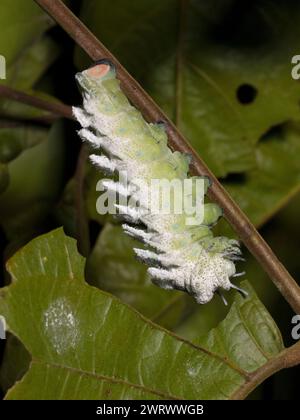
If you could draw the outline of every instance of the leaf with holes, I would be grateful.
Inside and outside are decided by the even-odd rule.
[[[9,331],[20,339],[32,356],[32,361],[28,372],[6,395],[7,399],[215,399],[232,398],[241,387],[251,378],[251,374],[282,350],[282,341],[275,324],[250,287],[245,284],[250,296],[245,300],[238,296],[225,321],[196,345],[183,340],[151,322],[112,296],[84,283],[84,259],[77,253],[75,241],[67,236],[59,229],[32,241],[9,260],[7,267],[12,277],[12,284],[0,291],[0,314],[5,317]]]
[[[238,176],[230,177],[224,184],[226,188],[244,211],[250,216],[251,220],[256,226],[260,226],[268,220],[292,198],[300,191],[300,163],[299,159],[300,149],[300,124],[290,122],[273,128],[260,141],[256,148],[256,153],[257,167],[243,176]],[[227,224],[226,228],[222,229],[222,233],[227,235],[232,232]]]
[[[300,84],[291,78],[291,58],[298,49],[300,6],[292,2],[256,2],[249,4],[227,1],[217,3],[194,0],[181,0],[153,1],[150,10],[146,2],[127,1],[124,8],[124,1],[91,0],[83,3],[81,17],[93,31],[116,55],[171,117],[216,175],[223,177],[231,173],[242,173],[241,177],[230,177],[225,181],[225,185],[253,222],[260,225],[276,212],[299,189],[297,177],[290,176],[290,188],[286,183],[286,176],[278,176],[277,167],[281,165],[281,155],[274,154],[272,145],[262,147],[258,141],[270,128],[291,120],[299,120]],[[75,59],[79,67],[88,64],[78,47]],[[282,147],[283,158],[289,160],[288,145]],[[114,27],[124,28],[124,36],[116,36]],[[268,151],[273,155],[272,169],[269,165]],[[297,169],[297,163],[293,162],[293,174]],[[271,178],[278,180],[278,184],[272,183]]]
[[[288,119],[299,118],[300,85],[291,79],[291,58],[297,49],[300,32],[297,20],[300,14],[300,6],[293,3],[278,5],[268,2],[244,6],[231,1],[215,3],[193,0],[152,1],[150,10],[147,2],[127,1],[124,8],[124,1],[92,0],[84,3],[81,16],[88,25],[143,85],[173,119],[216,175],[224,176],[228,173],[245,171],[254,165],[253,145],[270,127]],[[77,49],[76,61],[80,67],[84,63],[83,54]],[[124,28],[124,37],[116,36],[114,27]]]

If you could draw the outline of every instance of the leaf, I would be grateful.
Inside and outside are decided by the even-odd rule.
[[[296,18],[299,14],[299,7],[275,6],[267,2],[244,9],[231,2],[216,10],[215,3],[207,6],[207,2],[170,0],[165,2],[155,1],[151,3],[135,1],[126,2],[126,8],[123,0],[112,2],[103,0],[84,2],[81,16],[91,29],[117,56],[126,67],[141,80],[146,88],[169,114],[215,173],[222,176],[229,172],[241,172],[251,167],[251,146],[271,126],[292,117],[298,118],[298,104],[300,88],[290,77],[290,61],[296,47],[299,34]],[[240,103],[236,97],[239,86],[251,85],[258,91],[257,98],[247,106]],[[82,55],[78,50],[76,58],[79,65],[83,64]],[[117,37],[114,30],[116,26],[122,30],[124,35]],[[252,27],[258,27],[254,35]],[[233,23],[228,17],[233,16]],[[289,18],[290,24],[285,24]]]
[[[47,136],[48,130],[43,128],[30,125],[16,125],[15,127],[9,126],[6,128],[0,128],[0,163],[8,163],[14,159],[18,156],[25,150],[35,146],[42,142],[45,138],[45,133]]]
[[[40,142],[44,140],[48,132],[44,129],[31,126],[23,126],[12,123],[11,125],[9,122],[6,128],[4,123],[2,128],[0,128],[0,194],[4,192],[8,188],[10,179],[9,168],[8,162],[9,163],[18,156],[25,150],[36,145]]]
[[[0,163],[0,194],[6,190],[9,184],[9,175],[7,165]]]
[[[293,185],[286,185],[285,174],[281,179],[277,175],[277,164],[280,165],[281,155],[274,155],[274,162],[267,175],[278,179],[279,185],[270,187],[264,170],[265,158],[268,166],[268,153],[273,154],[271,145],[262,150],[259,140],[273,127],[288,121],[299,121],[300,84],[291,79],[291,59],[298,47],[300,6],[292,2],[270,2],[266,0],[245,5],[230,1],[215,2],[174,0],[151,2],[151,9],[147,2],[127,1],[125,8],[124,0],[83,2],[81,16],[88,26],[138,79],[146,89],[170,116],[215,174],[223,178],[232,173],[243,173],[241,180],[225,179],[224,184],[254,223],[261,225],[291,198],[295,190]],[[86,66],[88,61],[78,47],[74,58],[79,67]],[[120,35],[116,35],[115,27],[119,28]],[[241,103],[240,96],[243,101],[248,99],[248,103]]]
[[[84,259],[77,253],[75,240],[68,238],[60,229],[35,239],[18,252],[6,265],[12,277],[12,284],[0,291],[0,314],[5,317],[9,331],[20,339],[32,356],[29,372],[6,395],[7,399],[216,399],[230,398],[246,380],[247,372],[254,371],[283,349],[279,331],[251,288],[247,286],[250,296],[245,300],[238,296],[227,318],[217,329],[201,340],[203,348],[185,341],[152,323],[114,297],[84,283]]]
[[[58,55],[59,50],[58,47],[50,37],[45,36],[38,39],[16,59],[11,69],[8,67],[6,83],[17,89],[30,89],[40,78],[50,65],[54,62]]]
[[[84,196],[87,216],[92,220],[99,223],[99,224],[103,225],[107,222],[114,223],[115,221],[112,215],[108,214],[102,215],[97,212],[97,201],[101,194],[97,186],[99,181],[107,177],[97,168],[88,160],[87,161],[85,167],[85,179],[84,181],[85,185]]]
[[[54,210],[55,221],[57,226],[63,226],[65,231],[69,236],[76,237],[77,233],[76,218],[76,206],[75,202],[76,190],[76,179],[72,178],[66,185],[58,203],[57,204]]]
[[[21,379],[28,369],[31,361],[31,357],[30,356],[22,344],[12,335],[8,335],[6,342],[2,363],[0,371],[0,386],[3,392],[7,392],[10,387],[12,387],[17,380]]]
[[[18,157],[8,164],[10,179],[9,187],[0,196],[0,217],[1,225],[9,239],[17,239],[37,229],[49,214],[52,206],[61,189],[61,184],[63,180],[64,154],[63,127],[59,121],[53,124],[50,130],[38,128],[28,130],[28,132],[24,131],[23,142],[32,142],[32,144],[38,140],[41,143],[24,151]]]
[[[40,7],[32,2],[26,6],[23,0],[15,0],[13,7],[11,1],[3,0],[1,4],[1,15],[0,20],[1,28],[0,53],[6,58],[6,79],[0,82],[4,84],[16,89],[22,90],[29,94],[36,94],[31,90],[50,66],[56,59],[59,53],[59,49],[55,42],[48,36],[42,36],[47,29],[54,25],[54,22],[42,11]],[[0,104],[0,111],[2,115],[18,118],[31,118],[31,119],[48,115],[46,111],[41,110],[13,101],[1,99]],[[48,95],[48,100],[55,100]],[[35,93],[39,96],[46,97],[39,93]]]
[[[294,196],[300,191],[300,162],[298,157],[300,153],[300,124],[290,122],[275,127],[266,134],[260,141],[256,149],[256,156],[257,166],[253,171],[249,171],[244,177],[234,177],[224,182],[226,188],[233,198],[250,217],[252,222],[257,226],[261,226],[270,218]],[[228,234],[228,226],[221,232]]]
[[[56,44],[47,36],[44,37],[39,38],[20,55],[7,70],[7,79],[1,82],[11,87],[22,91],[28,94],[50,101],[58,101],[50,95],[42,92],[32,90],[35,85],[58,56],[59,50]],[[0,107],[1,114],[15,118],[28,119],[32,119],[42,117],[49,115],[49,112],[27,105],[23,104],[19,102],[2,99],[1,98]]]
[[[263,229],[261,233],[268,244],[278,257],[283,265],[288,268],[289,272],[297,279],[300,269],[300,264],[298,256],[300,227],[298,222],[300,207],[300,194],[298,194],[285,208],[278,213],[272,222],[266,225]],[[246,261],[241,263],[239,271],[245,271],[247,278],[251,278],[251,283],[259,296],[267,308],[271,310],[277,324],[284,333],[284,341],[293,345],[289,327],[293,313],[286,301],[281,297],[279,292],[276,287],[272,284],[270,279],[252,255],[245,249],[243,253]],[[220,300],[217,296],[209,305],[199,306],[187,317],[181,320],[173,330],[177,334],[185,338],[193,341],[198,339],[199,335],[207,332],[216,325],[224,315],[226,309],[224,305],[220,304]],[[227,293],[225,298],[231,303],[231,294]],[[274,380],[282,381],[278,377]]]
[[[8,66],[32,43],[32,40],[37,38],[53,24],[53,22],[48,15],[43,12],[40,7],[33,2],[24,2],[24,0],[15,0],[12,2],[9,0],[1,0],[1,6],[0,25],[1,29],[0,48],[1,53],[6,59]]]
[[[251,143],[245,139],[245,130],[240,117],[231,104],[231,98],[226,98],[219,87],[214,86],[218,83],[208,81],[209,77],[202,78],[188,62],[193,58],[197,64],[200,58],[199,31],[192,22],[184,22],[185,34],[178,33],[177,24],[181,10],[179,1],[156,1],[152,2],[150,11],[148,2],[129,1],[124,8],[124,2],[119,1],[112,3],[104,0],[100,1],[85,2],[81,16],[88,25],[134,75],[142,81],[143,85],[164,109],[187,137],[196,150],[201,150],[202,156],[218,175],[224,175],[230,170],[243,170],[249,168],[253,163],[253,157]],[[116,25],[124,30],[124,36],[117,38],[115,32],[111,30]],[[189,18],[194,15],[199,29],[204,24],[192,8]],[[217,113],[218,120],[211,121]],[[105,19],[102,17],[105,9]]]

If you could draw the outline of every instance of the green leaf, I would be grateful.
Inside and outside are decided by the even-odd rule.
[[[45,133],[47,136],[48,130],[38,127],[31,125],[18,125],[14,126],[9,126],[5,128],[0,128],[0,163],[8,163],[14,159],[18,156],[25,150],[35,146],[42,142],[45,138]]]
[[[58,101],[50,95],[42,92],[32,90],[35,85],[58,56],[59,50],[57,45],[47,36],[44,37],[39,38],[31,45],[26,49],[22,53],[7,69],[7,78],[2,83],[31,95],[36,96],[49,101]],[[1,114],[15,118],[28,119],[32,119],[42,117],[49,115],[49,112],[27,105],[23,104],[19,102],[1,99],[0,106]]]
[[[8,169],[6,164],[0,163],[0,194],[6,190],[9,184],[9,176]]]
[[[7,392],[9,388],[13,386],[16,381],[21,379],[28,369],[31,361],[31,357],[22,344],[13,335],[9,334],[6,339],[6,343],[1,367],[0,372],[0,386],[2,391]]]
[[[256,156],[257,166],[253,171],[249,171],[244,177],[234,177],[224,182],[225,187],[240,206],[250,217],[252,222],[257,226],[261,226],[269,219],[294,196],[300,191],[300,163],[299,159],[300,149],[300,124],[290,122],[273,128],[258,144],[256,150]],[[228,235],[229,230],[228,226],[221,231]]]
[[[98,199],[102,193],[97,186],[99,181],[106,178],[101,171],[97,168],[96,168],[88,159],[85,166],[85,185],[84,196],[87,216],[92,220],[97,222],[102,225],[108,222],[112,223],[116,222],[112,215],[108,214],[102,215],[97,212],[96,204]]]
[[[42,10],[39,6],[32,2],[28,5],[22,0],[17,0],[13,2],[7,0],[3,0],[1,4],[1,14],[0,21],[1,29],[0,52],[5,58],[6,62],[6,79],[0,82],[4,84],[16,89],[22,90],[30,94],[36,94],[31,90],[50,66],[56,59],[59,53],[59,49],[55,42],[48,36],[42,36],[47,29],[55,24]],[[0,112],[4,115],[16,118],[34,118],[46,116],[48,112],[13,101],[1,99],[0,104]],[[48,95],[48,100],[54,100]],[[37,96],[46,96],[38,93]]]
[[[39,144],[24,151],[18,157],[8,164],[10,179],[9,187],[0,196],[0,217],[1,225],[9,239],[19,238],[37,229],[49,214],[54,203],[58,196],[62,187],[64,162],[64,152],[63,129],[61,122],[55,122],[51,129],[33,128],[21,132],[24,136],[22,142],[39,142]]]
[[[1,6],[0,25],[1,29],[0,48],[0,52],[6,59],[8,66],[31,44],[33,40],[41,36],[43,32],[53,25],[53,21],[42,10],[38,5],[33,2],[24,2],[24,0],[1,0]]]
[[[15,89],[30,89],[41,77],[50,65],[54,62],[58,55],[59,51],[58,47],[51,38],[47,36],[43,36],[42,38],[38,38],[32,45],[26,49],[22,53],[14,62],[12,66],[7,69],[7,76],[4,82]]]
[[[12,284],[0,291],[0,314],[5,317],[9,331],[20,339],[32,356],[29,372],[6,395],[6,399],[178,399],[222,399],[232,397],[247,379],[247,372],[253,372],[283,349],[280,335],[272,319],[249,286],[249,298],[245,300],[238,296],[226,320],[214,331],[196,345],[185,341],[154,324],[112,296],[84,283],[84,259],[77,253],[75,241],[67,236],[59,229],[34,240],[18,252],[6,265],[12,277]]]
[[[54,215],[56,222],[56,226],[63,226],[65,231],[69,236],[76,237],[77,233],[76,216],[76,205],[75,201],[76,193],[76,182],[75,178],[71,178],[69,182],[67,183],[61,196],[54,210]]]
[[[296,19],[300,12],[298,6],[276,6],[264,1],[259,8],[254,5],[244,12],[232,2],[225,2],[222,7],[193,0],[181,2],[176,0],[153,1],[150,8],[147,2],[127,1],[124,8],[124,0],[112,2],[102,0],[84,2],[81,16],[91,29],[117,56],[121,61],[140,81],[169,114],[215,173],[222,176],[229,172],[239,172],[250,168],[255,157],[250,148],[269,127],[290,118],[299,118],[298,107],[300,88],[291,78],[290,60],[296,48],[299,31]],[[246,84],[257,90],[257,96],[247,105],[240,103],[237,97],[238,88]],[[76,62],[80,67],[83,63],[82,54],[77,50]],[[116,26],[123,32],[124,36],[117,36],[114,30]],[[235,17],[232,23],[229,18],[230,14]],[[253,33],[253,26],[258,29]],[[285,25],[289,18],[290,24]]]
[[[8,123],[6,128],[4,123],[2,123],[3,128],[0,128],[0,194],[4,192],[8,188],[10,180],[9,166],[8,164],[23,152],[23,151],[36,145],[43,141],[47,132],[45,129],[35,127],[30,125],[24,126],[12,123],[13,124]]]
[[[83,2],[81,17],[104,44],[108,46],[170,116],[215,174],[223,178],[231,173],[242,173],[242,180],[225,179],[224,184],[254,223],[261,225],[294,195],[297,179],[291,178],[290,188],[286,182],[286,175],[277,176],[277,165],[281,165],[281,155],[273,153],[272,146],[262,148],[259,140],[273,127],[288,121],[299,121],[300,84],[291,78],[291,58],[298,49],[300,5],[290,2],[276,2],[262,1],[258,4],[254,3],[245,8],[232,1],[212,2],[193,0],[186,1],[170,0],[148,2],[118,0],[113,2],[106,0]],[[86,66],[89,62],[78,47],[74,58],[78,67]],[[272,168],[265,169],[269,161],[268,152],[273,156]],[[278,181],[278,187],[269,181],[272,177]],[[243,100],[249,99],[249,103],[240,103],[241,95]],[[119,28],[121,35],[115,33],[115,27]],[[292,171],[298,166],[293,162]],[[289,159],[288,153],[282,159]]]
[[[224,175],[229,171],[239,171],[251,167],[254,157],[251,144],[245,137],[245,128],[241,117],[233,105],[234,100],[223,92],[217,81],[211,80],[213,76],[199,74],[195,67],[202,63],[207,47],[203,46],[201,51],[199,28],[207,24],[195,12],[195,8],[190,7],[189,17],[181,16],[180,2],[172,0],[162,2],[157,0],[151,3],[151,9],[148,2],[128,1],[124,8],[124,1],[108,2],[107,0],[83,2],[82,18],[92,30],[116,55],[127,68],[142,82],[144,86],[175,122],[178,127],[187,137],[196,150],[201,150],[201,155],[218,175]],[[123,29],[124,36],[118,38],[112,29],[116,26]],[[178,22],[182,17],[184,28],[178,28]],[[197,18],[197,25],[189,21]],[[77,59],[77,63],[81,66],[83,60]],[[193,59],[193,66],[189,63]]]
[[[11,66],[7,68],[7,78],[2,83],[31,95],[36,96],[49,101],[58,101],[50,95],[42,92],[32,90],[35,85],[58,56],[59,50],[56,44],[48,37],[43,37],[35,42],[29,47],[15,60]],[[49,112],[15,101],[1,99],[0,106],[0,111],[2,115],[7,116],[11,118],[30,119],[38,118],[47,116]]]

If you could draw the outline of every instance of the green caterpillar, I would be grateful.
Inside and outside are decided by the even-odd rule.
[[[101,60],[90,68],[76,75],[83,97],[83,108],[74,107],[72,112],[83,128],[79,131],[80,137],[102,155],[94,154],[90,156],[93,163],[103,171],[115,174],[126,171],[129,185],[127,189],[119,182],[110,181],[105,183],[106,188],[126,197],[134,197],[140,208],[129,205],[115,205],[126,221],[123,225],[124,231],[128,234],[148,245],[152,249],[134,249],[138,258],[149,265],[148,271],[153,282],[162,288],[183,290],[194,296],[197,302],[202,304],[211,300],[215,292],[220,293],[220,289],[228,290],[233,287],[242,293],[246,293],[229,280],[244,273],[236,273],[234,261],[242,259],[238,242],[224,237],[213,237],[211,226],[215,224],[223,212],[216,204],[211,203],[203,204],[203,212],[201,224],[188,224],[190,216],[187,210],[178,214],[173,210],[168,214],[151,212],[149,197],[150,184],[153,179],[182,180],[190,179],[192,183],[192,199],[195,204],[196,188],[193,187],[197,180],[202,180],[205,194],[209,186],[209,180],[204,177],[188,177],[190,158],[183,154],[171,151],[167,144],[167,136],[164,125],[147,123],[137,109],[132,106],[122,91],[113,65],[106,60]],[[142,187],[137,190],[136,179],[142,180]]]

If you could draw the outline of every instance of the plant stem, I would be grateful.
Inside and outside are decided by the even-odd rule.
[[[247,217],[229,195],[206,165],[172,123],[149,96],[108,50],[69,9],[61,0],[35,0],[47,13],[59,23],[62,27],[87,54],[94,61],[104,58],[109,59],[115,66],[117,70],[117,76],[121,82],[122,88],[131,101],[142,113],[148,121],[165,121],[167,126],[170,147],[183,153],[187,153],[193,156],[191,167],[191,173],[199,175],[206,175],[211,179],[212,185],[208,192],[209,197],[223,208],[225,217],[235,230],[243,242],[265,270],[281,293],[289,303],[295,312],[300,314],[300,287],[278,259]]]
[[[58,117],[64,117],[68,119],[73,119],[71,106],[66,105],[59,102],[51,102],[46,100],[9,87],[8,86],[0,85],[0,97],[1,97],[35,107],[36,108],[44,110],[49,112],[53,114]]]

